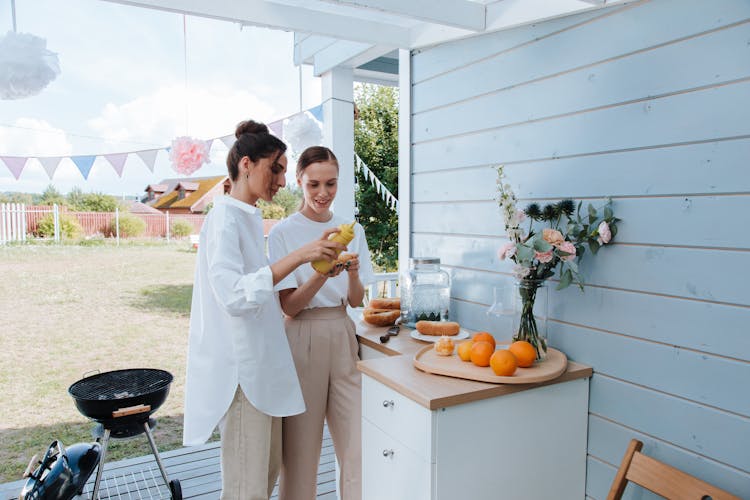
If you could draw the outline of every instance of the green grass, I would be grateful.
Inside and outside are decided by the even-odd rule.
[[[91,440],[92,424],[76,410],[67,388],[87,372],[139,367],[161,368],[169,371],[175,376],[167,402],[154,414],[158,421],[155,437],[159,449],[164,451],[181,446],[183,398],[189,315],[195,256],[185,241],[171,244],[123,241],[119,248],[108,241],[102,244],[66,245],[31,244],[0,247],[0,307],[3,321],[0,348],[0,483],[19,479],[32,455],[42,453],[55,438],[66,444]],[[151,453],[145,437],[139,436],[129,440],[112,441],[107,461]]]

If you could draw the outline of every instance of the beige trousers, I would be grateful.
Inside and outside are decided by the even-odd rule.
[[[347,314],[345,306],[305,310],[286,322],[286,330],[306,406],[306,413],[283,418],[283,455],[279,495],[279,500],[312,500],[316,497],[317,475],[322,443],[324,420],[327,420],[340,468],[339,492],[341,500],[359,500],[361,496],[361,378],[356,366],[358,347],[354,324]]]
[[[248,401],[240,387],[238,386],[233,400],[227,412],[219,424],[221,439],[221,465],[222,487],[221,500],[267,500],[271,497],[280,469],[282,447],[281,418],[267,415],[259,411]]]

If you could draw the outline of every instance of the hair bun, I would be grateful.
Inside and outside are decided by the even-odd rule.
[[[242,134],[268,134],[269,132],[268,128],[265,124],[253,121],[254,120],[248,120],[242,122],[237,125],[235,133],[235,136],[238,140]]]

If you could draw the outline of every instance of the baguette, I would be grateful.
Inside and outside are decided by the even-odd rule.
[[[458,334],[461,326],[455,322],[428,321],[423,320],[416,323],[416,329],[420,334],[434,336],[453,336]]]

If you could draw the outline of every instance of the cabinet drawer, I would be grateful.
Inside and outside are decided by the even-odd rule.
[[[367,376],[362,377],[362,416],[386,433],[410,448],[421,457],[429,462],[434,462],[432,450],[432,428],[433,412],[423,407],[392,389]]]
[[[362,434],[363,500],[429,500],[431,496],[431,470],[432,464],[387,434],[367,420],[363,418],[362,423]]]

